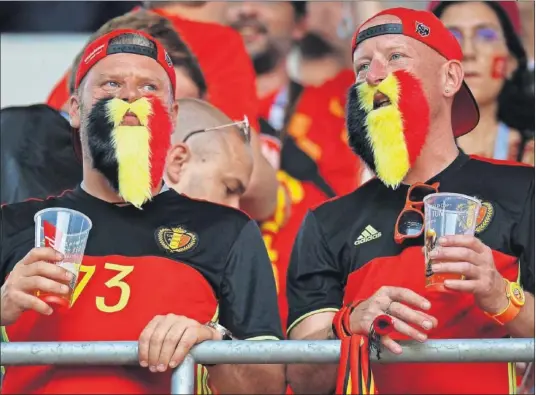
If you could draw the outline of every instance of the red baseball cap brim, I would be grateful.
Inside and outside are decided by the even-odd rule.
[[[129,53],[152,58],[164,69],[171,82],[172,92],[175,92],[176,84],[176,76],[174,66],[168,53],[160,42],[153,37],[143,31],[128,29],[118,29],[99,37],[85,47],[78,68],[76,71],[75,88],[79,87],[81,81],[93,66],[105,57],[115,54],[124,53]],[[110,45],[111,40],[125,34],[134,34],[145,37],[155,45],[155,49],[129,44],[114,44]]]
[[[460,137],[470,132],[479,124],[480,116],[478,105],[473,95],[465,81],[464,80],[461,87],[454,97],[452,109],[452,117],[451,121],[455,137]]]
[[[462,50],[457,40],[452,34],[432,12],[409,9],[400,7],[384,10],[367,20],[357,30],[352,41],[352,54],[360,43],[365,40],[377,36],[387,34],[401,34],[412,38],[432,48],[447,60],[456,60],[461,62],[463,58]],[[477,103],[467,84],[463,82],[462,86],[454,97],[452,111],[452,126],[455,137],[463,136],[475,128],[479,124],[480,115]],[[400,19],[401,23],[391,23],[372,27],[363,30],[362,26],[380,15],[390,15]]]

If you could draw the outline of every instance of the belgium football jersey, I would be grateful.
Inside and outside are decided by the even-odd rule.
[[[289,310],[288,326],[289,331],[304,318],[318,312],[336,311],[345,303],[370,297],[382,286],[394,286],[408,288],[429,299],[433,306],[428,313],[439,319],[438,327],[429,332],[429,339],[497,338],[508,336],[505,328],[497,324],[476,306],[472,294],[457,292],[451,294],[425,291],[425,260],[421,249],[424,244],[422,237],[399,244],[394,241],[395,222],[405,203],[409,186],[403,185],[396,190],[389,189],[377,179],[373,179],[352,193],[327,202],[308,213],[303,223],[292,253],[287,282]],[[526,291],[534,294],[534,167],[515,166],[505,162],[492,163],[460,153],[454,162],[428,183],[439,182],[439,191],[461,193],[479,198],[483,203],[476,230],[476,236],[492,249],[496,267],[501,274],[510,281],[519,281]],[[374,377],[379,393],[394,394],[514,393],[515,378],[512,364],[502,363],[396,363],[398,364],[373,364]]]
[[[71,308],[55,311],[50,317],[28,311],[4,331],[10,341],[136,341],[144,328],[154,316],[172,313],[189,317],[203,323],[216,319],[239,339],[282,339],[275,287],[270,264],[257,224],[240,211],[203,201],[193,200],[172,190],[159,194],[141,210],[128,205],[116,205],[99,200],[79,188],[58,198],[20,203],[2,207],[1,278],[5,278],[13,267],[34,245],[34,213],[48,207],[62,207],[77,210],[87,215],[93,222]],[[170,373],[152,373],[137,366],[74,367],[70,366],[23,366],[7,368],[2,393],[170,393]]]

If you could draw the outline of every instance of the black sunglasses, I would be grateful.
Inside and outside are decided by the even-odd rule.
[[[187,141],[193,135],[205,132],[218,130],[234,126],[238,128],[244,140],[248,143],[250,142],[251,133],[250,124],[247,116],[244,116],[244,118],[242,121],[238,121],[231,123],[214,127],[192,131],[185,136],[183,140],[183,143]]]

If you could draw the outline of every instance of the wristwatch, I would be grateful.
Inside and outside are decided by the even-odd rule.
[[[221,325],[216,322],[211,321],[205,324],[207,326],[215,330],[222,335],[222,340],[234,340],[234,339],[231,332],[227,329]]]
[[[508,304],[506,308],[498,313],[494,314],[486,313],[488,316],[501,325],[504,325],[513,320],[519,313],[521,309],[525,303],[525,297],[524,292],[521,286],[516,282],[511,282],[506,279],[504,279],[506,286],[505,288],[506,294],[508,300]]]

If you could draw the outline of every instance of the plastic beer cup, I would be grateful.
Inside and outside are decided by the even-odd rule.
[[[481,207],[481,203],[478,199],[465,195],[453,193],[436,193],[428,195],[424,199],[424,209],[425,225],[424,229],[425,235],[425,276],[426,286],[427,290],[447,291],[444,287],[444,281],[448,279],[463,279],[462,275],[450,273],[434,273],[432,270],[433,263],[428,254],[436,247],[437,240],[442,236],[457,235],[474,235],[478,216]]]
[[[67,308],[71,306],[72,297],[77,280],[89,233],[92,227],[92,222],[87,216],[75,210],[63,208],[49,208],[40,211],[34,215],[35,229],[35,247],[50,247],[60,252],[64,255],[64,259],[56,264],[73,273],[73,278],[68,285],[70,291],[65,295],[59,295],[37,291],[37,296],[44,301],[49,304]]]

